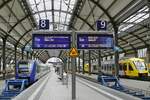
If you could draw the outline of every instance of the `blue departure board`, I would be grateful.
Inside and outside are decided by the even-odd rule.
[[[71,47],[71,35],[69,34],[33,34],[32,37],[32,48],[35,49],[70,49]]]
[[[113,49],[114,44],[113,39],[113,35],[111,34],[77,34],[77,48],[80,49]]]

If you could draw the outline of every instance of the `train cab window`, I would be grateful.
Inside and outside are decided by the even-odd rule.
[[[127,65],[129,66],[129,70],[132,71],[133,71],[133,69],[131,65],[132,64]]]

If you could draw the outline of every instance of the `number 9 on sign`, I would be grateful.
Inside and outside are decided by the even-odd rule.
[[[96,24],[98,32],[100,30],[106,30],[107,28],[107,21],[103,20],[97,20]]]
[[[45,19],[41,19],[43,20],[39,20],[39,29],[49,29],[49,20]]]

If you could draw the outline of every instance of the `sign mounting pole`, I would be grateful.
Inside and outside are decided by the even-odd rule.
[[[75,72],[76,74],[75,70],[75,66],[76,68],[75,63],[75,59],[77,58],[73,57],[72,56],[71,60],[72,74],[72,100],[76,100],[76,77]],[[74,46],[74,49],[76,45],[75,42],[76,44],[75,39],[75,32],[73,30],[72,37],[72,49]],[[71,55],[71,52],[70,53]]]

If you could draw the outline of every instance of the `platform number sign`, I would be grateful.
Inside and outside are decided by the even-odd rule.
[[[41,19],[40,21],[39,19],[39,29],[49,29],[49,20],[45,19]]]
[[[97,20],[96,23],[96,27],[98,31],[103,30],[107,30],[107,21],[103,20]]]

